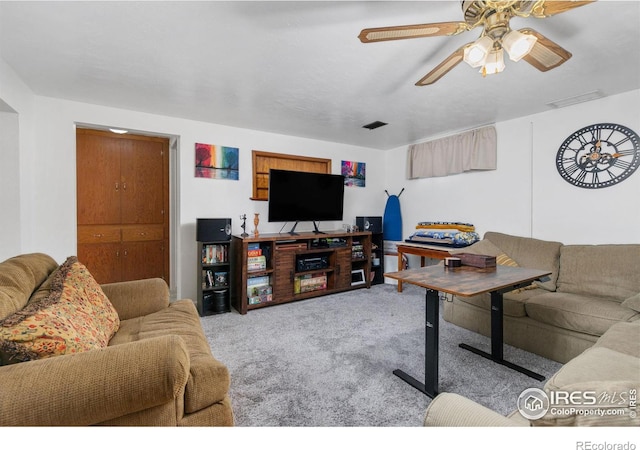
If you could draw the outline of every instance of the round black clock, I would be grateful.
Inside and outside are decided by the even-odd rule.
[[[556,156],[556,166],[559,173],[567,182],[582,188],[602,188],[611,186],[622,181],[630,176],[640,166],[640,138],[634,131],[622,125],[610,123],[600,123],[585,127],[571,134],[561,145]]]

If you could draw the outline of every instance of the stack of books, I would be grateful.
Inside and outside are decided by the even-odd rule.
[[[364,259],[365,255],[364,254],[364,246],[359,242],[355,242],[354,240],[352,247],[352,259]]]
[[[323,290],[327,288],[327,277],[325,273],[317,273],[315,274],[307,274],[295,277],[294,282],[294,293],[298,294],[320,290]]]
[[[247,271],[258,271],[266,269],[266,257],[262,253],[259,243],[253,243],[248,245],[247,260]]]
[[[265,276],[251,277],[247,279],[247,296],[249,305],[253,305],[272,301],[272,287],[270,283],[269,275]]]
[[[211,264],[228,263],[228,245],[222,244],[208,244],[203,246],[202,251],[202,264]]]

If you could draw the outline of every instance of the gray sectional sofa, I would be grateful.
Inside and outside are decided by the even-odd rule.
[[[544,389],[551,399],[546,412],[542,417],[527,418],[517,411],[505,417],[455,393],[441,393],[430,404],[425,417],[425,426],[572,425],[640,426],[637,403],[637,393],[640,388],[640,244],[610,245],[572,245],[488,231],[482,240],[460,252],[494,255],[505,264],[552,271],[551,275],[531,286],[504,295],[504,339],[506,343],[563,363],[563,367],[546,382]],[[490,300],[488,294],[469,298],[450,297],[444,304],[443,317],[449,322],[488,336],[490,332]],[[561,396],[566,393],[575,395],[570,401]]]
[[[522,289],[504,295],[504,342],[559,362],[565,363],[592,346],[607,329],[616,323],[640,320],[640,310],[636,302],[634,310],[631,298],[640,293],[640,244],[610,245],[564,245],[559,242],[548,241],[493,232],[487,232],[482,240],[471,246],[458,251],[496,256],[504,253],[518,266],[552,271],[551,275],[544,280],[537,282],[529,289]],[[490,296],[487,294],[469,298],[454,298],[444,304],[443,317],[449,322],[488,336],[490,332]]]

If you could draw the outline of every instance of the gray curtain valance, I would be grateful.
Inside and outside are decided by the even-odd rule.
[[[410,145],[408,149],[407,166],[407,178],[410,179],[445,176],[475,170],[495,170],[497,166],[497,138],[495,126],[488,126],[459,134],[423,143]]]

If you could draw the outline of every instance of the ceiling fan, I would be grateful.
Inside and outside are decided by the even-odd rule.
[[[453,36],[480,26],[484,29],[476,41],[468,43],[459,48],[415,84],[421,86],[433,84],[462,61],[466,62],[472,67],[480,67],[480,72],[484,75],[498,73],[504,69],[504,49],[512,61],[523,59],[539,70],[544,72],[559,66],[572,57],[571,53],[531,28],[516,30],[510,28],[509,22],[512,17],[523,17],[546,18],[591,3],[596,0],[578,1],[547,1],[543,0],[531,1],[508,1],[477,0],[473,1],[462,1],[463,22],[446,22],[362,29],[358,37],[364,43],[436,36]]]

